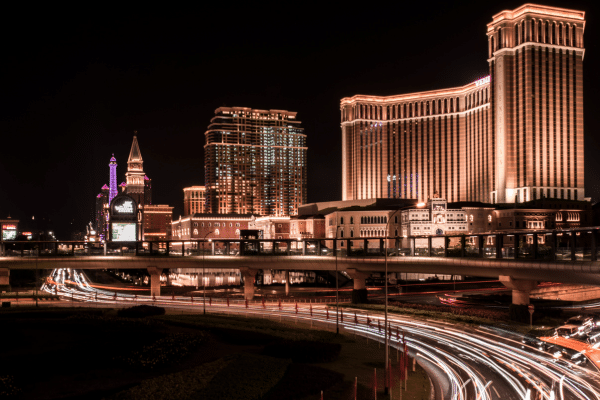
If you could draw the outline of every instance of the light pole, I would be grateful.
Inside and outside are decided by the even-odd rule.
[[[385,298],[384,326],[385,344],[385,368],[386,376],[391,372],[388,370],[389,348],[388,316],[388,270],[387,239],[390,235],[389,234],[389,227],[393,217],[399,211],[409,208],[414,207],[412,206],[408,207],[403,207],[393,211],[388,220],[385,231],[386,237],[384,240],[385,270],[384,280],[385,282],[385,290],[384,294]],[[385,394],[389,393],[388,381],[386,379],[385,390]],[[421,209],[425,204],[421,202],[415,206]]]
[[[203,313],[205,316],[206,312],[206,290],[205,269],[205,243],[207,236],[214,232],[215,231],[210,231],[204,236],[202,244],[203,264],[202,262],[203,270],[202,276],[203,280]]]
[[[338,276],[337,243],[337,235],[340,227],[341,226],[337,225],[334,239],[335,243],[334,242],[335,260],[335,267],[336,289],[336,335],[339,334],[339,299],[338,280]]]

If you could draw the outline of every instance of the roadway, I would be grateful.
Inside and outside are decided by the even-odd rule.
[[[0,269],[55,269],[66,268],[89,269],[141,269],[154,268],[196,272],[204,266],[208,268],[237,269],[241,268],[287,270],[334,270],[336,263],[339,270],[357,270],[367,273],[384,271],[385,261],[384,257],[338,257],[328,256],[279,256],[234,256],[212,255],[203,257],[199,256],[104,256],[0,257]],[[410,272],[487,277],[496,279],[500,276],[509,276],[516,280],[540,280],[565,283],[600,285],[600,261],[550,261],[519,259],[501,259],[466,257],[433,257],[399,256],[388,258],[388,272]]]
[[[530,347],[523,348],[519,335],[482,326],[477,328],[463,327],[434,320],[415,320],[396,315],[389,315],[391,332],[390,339],[392,360],[402,352],[406,343],[409,355],[427,370],[434,383],[435,398],[439,400],[459,400],[534,399],[539,392],[543,399],[600,399],[600,374],[592,366],[582,367],[568,360],[556,359],[552,355]],[[150,296],[118,293],[110,290],[93,287],[83,273],[65,269],[52,271],[51,283],[43,285],[42,290],[58,294],[67,304],[71,301],[98,307],[127,307],[136,304],[154,304],[179,312],[202,312],[203,304],[198,298],[165,296],[154,298]],[[318,327],[322,329],[335,329],[335,310],[323,304],[314,303],[246,302],[242,300],[206,299],[206,310],[211,313],[234,314],[258,318],[268,318]],[[374,340],[384,342],[383,315],[379,313],[368,313],[362,310],[345,308],[339,315],[340,328],[348,334],[355,334]]]

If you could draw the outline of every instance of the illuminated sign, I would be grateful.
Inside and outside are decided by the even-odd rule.
[[[15,240],[17,236],[17,231],[15,230],[3,230],[2,233],[2,240],[6,241],[9,240]]]
[[[490,76],[486,76],[486,77],[480,79],[476,81],[475,82],[476,87],[478,87],[485,84],[490,83]]]
[[[129,200],[125,200],[120,204],[114,206],[114,208],[115,212],[123,214],[132,214],[134,211],[133,205],[133,201]]]
[[[2,225],[2,229],[5,230],[15,230],[17,229],[16,225],[12,224],[4,224],[6,225]]]
[[[136,223],[112,223],[112,241],[136,241]]]

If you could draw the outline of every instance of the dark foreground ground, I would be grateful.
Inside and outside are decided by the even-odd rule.
[[[322,390],[324,399],[353,399],[354,377],[358,379],[358,399],[373,399],[374,370],[377,369],[378,388],[383,387],[383,346],[371,341],[264,320],[220,316],[172,315],[137,318],[118,317],[115,310],[7,310],[0,312],[2,347],[0,354],[0,398],[22,399],[320,399]],[[427,376],[417,365],[415,373],[410,367],[407,388],[403,392],[403,399],[429,399],[430,384]],[[393,392],[397,394],[401,384],[396,378]],[[377,399],[386,399],[380,391]]]

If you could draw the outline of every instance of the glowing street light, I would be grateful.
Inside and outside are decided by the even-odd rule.
[[[384,282],[385,280],[385,315],[384,319],[385,353],[385,366],[386,376],[389,376],[388,364],[389,354],[389,344],[388,321],[388,269],[387,240],[389,236],[389,227],[393,217],[397,213],[402,210],[407,209],[414,206],[410,206],[408,207],[403,207],[393,212],[388,219],[386,226],[385,233],[386,237],[384,241],[385,269]],[[426,203],[420,202],[416,206],[420,208],[424,207]],[[389,388],[386,380],[385,389],[385,393],[388,394],[389,392]],[[336,266],[337,269],[337,263]]]
[[[203,267],[203,271],[202,275],[203,279],[203,313],[205,316],[206,312],[206,289],[205,268],[205,243],[207,236],[214,232],[215,231],[210,231],[204,236],[202,244],[203,264],[202,262]],[[209,241],[211,241],[210,238]]]

